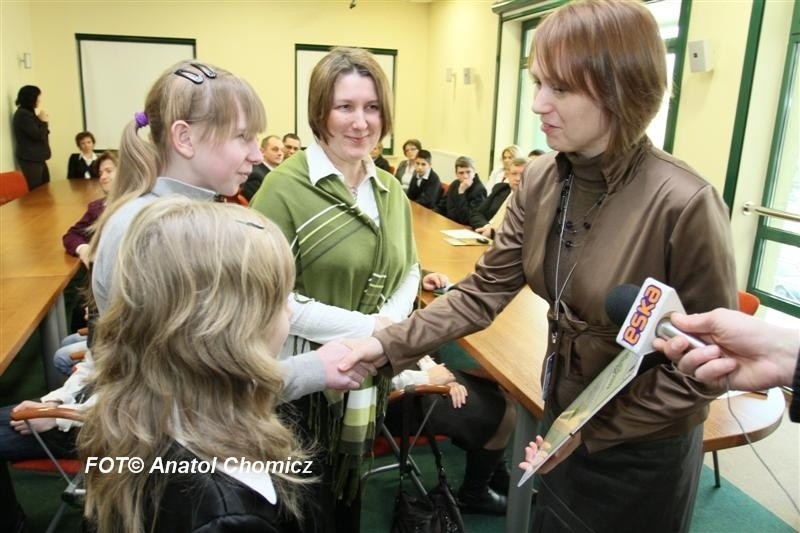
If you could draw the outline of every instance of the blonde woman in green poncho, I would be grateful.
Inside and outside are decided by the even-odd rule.
[[[392,128],[390,88],[386,76],[371,54],[361,49],[335,48],[315,66],[310,79],[308,110],[309,122],[315,138],[304,152],[300,152],[269,173],[250,205],[268,216],[281,228],[291,245],[297,267],[293,323],[284,350],[294,354],[309,350],[317,343],[369,330],[406,317],[411,310],[421,280],[412,232],[410,207],[398,181],[390,174],[374,167],[369,152]],[[383,412],[389,384],[385,377],[367,377],[359,390],[344,394],[335,391],[313,394],[295,402],[299,428],[310,441],[316,441],[320,451],[317,462],[323,481],[318,488],[319,520],[309,520],[325,531],[358,532],[360,478],[362,458],[371,448],[377,415]],[[333,307],[321,320],[302,320],[304,297]]]

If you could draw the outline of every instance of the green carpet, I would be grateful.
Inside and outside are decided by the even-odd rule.
[[[722,478],[721,487],[715,489],[713,471],[704,465],[702,472],[691,528],[691,533],[789,533],[795,530],[743,492]],[[389,532],[393,500],[396,494],[398,478],[396,472],[387,472],[368,478],[362,508],[362,531],[366,533]],[[464,452],[446,441],[440,447],[444,456],[444,464],[450,485],[456,490],[461,483],[464,463]],[[470,533],[504,533],[505,518],[476,515],[463,515],[466,531]],[[429,449],[423,448],[414,452],[413,456],[424,473],[429,484],[435,482],[435,464]],[[381,457],[375,461],[376,466],[394,462],[390,457]],[[409,483],[405,483],[406,490],[415,495],[416,489]]]
[[[724,479],[720,489],[713,488],[713,472],[704,466],[699,488],[691,531],[695,533],[781,533],[795,530]],[[26,532],[37,533],[44,531],[60,503],[60,494],[64,487],[64,482],[59,477],[11,470],[17,495],[28,517]],[[38,336],[34,335],[13,363],[0,378],[0,406],[28,398],[37,397],[45,393]],[[367,533],[383,533],[389,530],[394,499],[397,492],[397,472],[387,472],[369,478],[365,488],[362,509],[362,532]],[[464,453],[447,441],[441,445],[446,472],[451,485],[456,488],[460,485],[463,469]],[[505,518],[478,515],[463,515],[468,533],[499,533],[504,531]],[[81,511],[70,507],[62,520],[58,532],[81,532]],[[428,448],[414,451],[414,456],[431,484],[435,479],[433,458]],[[375,466],[393,462],[389,456],[376,459]],[[413,493],[416,489],[408,482],[407,490]]]

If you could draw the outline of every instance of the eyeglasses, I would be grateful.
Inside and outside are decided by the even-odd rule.
[[[175,71],[174,74],[182,77],[197,85],[202,84],[206,79],[213,79],[217,78],[217,73],[211,68],[206,65],[199,63],[190,63],[190,65],[200,71],[199,73],[181,68]]]

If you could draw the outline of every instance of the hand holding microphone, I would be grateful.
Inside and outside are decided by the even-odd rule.
[[[731,387],[735,389],[756,391],[782,385],[791,386],[793,374],[798,363],[798,351],[800,347],[800,333],[796,330],[773,325],[741,312],[720,308],[710,312],[692,315],[675,314],[672,318],[675,324],[683,330],[708,337],[713,344],[698,349],[689,347],[679,338],[656,341],[655,348],[665,353],[681,371],[706,383],[720,383],[727,375]]]
[[[687,316],[674,289],[649,277],[640,289],[634,285],[621,285],[610,292],[606,302],[606,311],[613,322],[623,325],[616,341],[639,355],[656,350],[664,353],[680,371],[705,383],[722,385],[727,375],[731,388],[742,390],[762,390],[773,386],[791,384],[800,348],[800,334],[795,330],[772,325],[740,312],[721,308],[710,312]],[[714,344],[707,344],[691,334],[707,337]]]
[[[606,300],[606,312],[614,324],[623,324],[617,338],[617,343],[638,355],[650,353],[656,350],[654,343],[658,338],[669,339],[680,336],[693,348],[701,348],[706,345],[700,340],[678,329],[670,320],[672,313],[686,313],[674,288],[648,277],[640,288],[630,284],[618,286],[611,291]]]

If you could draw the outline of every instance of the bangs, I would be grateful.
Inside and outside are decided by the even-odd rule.
[[[596,100],[600,100],[598,92],[590,80],[595,77],[598,70],[598,66],[604,62],[604,54],[598,54],[598,50],[588,39],[582,28],[576,28],[567,17],[563,17],[562,24],[543,24],[534,34],[531,57],[536,63],[543,77],[553,84],[562,86],[571,90],[587,94]]]
[[[244,134],[249,139],[256,138],[258,134],[266,129],[266,115],[264,107],[260,99],[252,88],[246,81],[230,76],[213,80],[214,90],[206,94],[206,105],[202,106],[205,112],[201,116],[193,117],[192,122],[207,122],[208,126],[202,136],[216,143],[220,143],[239,132],[239,111],[245,120]]]

